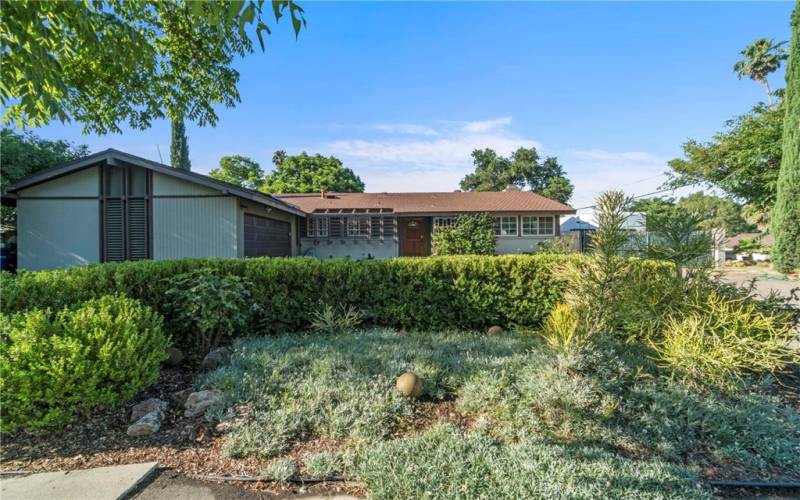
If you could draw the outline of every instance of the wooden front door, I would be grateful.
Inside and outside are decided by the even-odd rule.
[[[400,218],[401,243],[400,256],[427,256],[429,253],[428,239],[430,234],[429,226],[427,218]]]

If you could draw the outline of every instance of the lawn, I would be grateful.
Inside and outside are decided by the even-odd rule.
[[[264,474],[296,471],[301,475],[343,475],[355,478],[375,498],[423,497],[428,498],[612,497],[617,498],[688,498],[709,496],[701,478],[721,469],[759,478],[800,476],[800,414],[764,391],[725,395],[696,391],[662,376],[645,349],[629,345],[591,343],[570,354],[557,353],[531,334],[511,332],[493,336],[464,332],[414,332],[374,329],[347,333],[270,336],[237,340],[229,365],[198,377],[195,385],[223,389],[229,406],[242,403],[250,408],[249,416],[226,435],[223,451],[231,457],[256,457],[270,461]],[[411,370],[424,380],[420,399],[403,398],[395,389],[396,377]],[[222,410],[208,418],[220,418]]]

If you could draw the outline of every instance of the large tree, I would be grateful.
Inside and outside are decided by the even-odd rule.
[[[188,140],[186,134],[184,119],[182,118],[173,119],[171,133],[171,144],[170,151],[171,167],[186,170],[191,170],[191,162],[189,156]]]
[[[735,63],[734,70],[739,78],[747,77],[763,85],[767,94],[770,107],[773,105],[773,94],[768,81],[768,75],[778,69],[783,61],[787,58],[787,52],[783,47],[786,42],[775,43],[772,39],[759,38],[740,52],[745,58]]]
[[[21,133],[5,128],[0,131],[0,187],[4,194],[9,186],[21,179],[38,171],[66,163],[87,156],[89,152],[87,145],[76,145],[68,141],[43,139],[30,132]],[[6,227],[12,224],[15,211],[8,207],[2,207],[2,225]]]
[[[535,148],[527,148],[521,147],[512,153],[511,158],[506,158],[499,155],[492,149],[474,150],[472,154],[475,171],[463,178],[460,184],[461,189],[467,191],[500,191],[512,186],[518,189],[528,189],[563,203],[567,203],[573,192],[573,186],[566,177],[563,168],[554,157],[547,157],[542,162]]]
[[[719,189],[727,195],[747,205],[750,212],[760,214],[760,222],[764,222],[776,200],[777,181],[782,154],[783,119],[786,107],[782,102],[774,109],[759,104],[750,112],[727,122],[725,131],[715,135],[709,142],[690,140],[683,145],[684,158],[669,161],[671,179],[668,183],[672,188],[690,185],[704,185]]]
[[[729,236],[756,229],[742,217],[742,207],[732,200],[698,192],[682,198],[676,201],[671,198],[654,198],[638,199],[633,202],[632,211],[645,213],[648,231],[656,231],[659,221],[667,220],[674,214],[689,214],[698,218],[698,228],[705,230],[720,228]]]
[[[256,190],[261,188],[264,182],[264,173],[259,164],[250,158],[238,155],[226,156],[221,158],[219,168],[210,171],[209,176],[216,179],[250,189]]]
[[[239,72],[232,67],[233,59],[253,52],[255,38],[264,49],[264,35],[271,32],[265,21],[271,16],[277,21],[288,12],[296,35],[305,24],[302,9],[292,0],[273,0],[270,5],[262,0],[205,2],[184,0],[152,1],[132,1],[106,0],[88,1],[17,0],[3,3],[0,25],[3,61],[0,71],[0,95],[5,110],[3,122],[29,126],[41,126],[53,120],[81,122],[86,133],[120,132],[119,124],[126,122],[133,128],[148,128],[154,119],[184,117],[201,125],[216,124],[218,117],[214,108],[218,103],[230,107],[241,101],[238,89]]]
[[[795,7],[791,20],[792,29],[791,52],[786,74],[786,92],[785,103],[786,111],[784,120],[783,153],[777,189],[777,199],[774,211],[772,230],[775,240],[773,256],[776,268],[785,272],[800,268],[800,3]]]
[[[363,182],[350,168],[345,168],[340,160],[332,156],[326,157],[319,154],[312,156],[303,151],[299,156],[276,155],[281,161],[272,172],[267,175],[260,189],[265,192],[274,193],[301,193],[318,192],[322,190],[336,192],[363,192],[365,187]]]

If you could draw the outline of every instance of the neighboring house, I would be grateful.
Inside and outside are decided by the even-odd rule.
[[[723,248],[726,260],[742,260],[765,261],[769,260],[769,254],[759,250],[762,248],[770,248],[775,240],[771,234],[755,233],[741,233],[726,239],[723,244]],[[737,247],[741,248],[737,251]]]
[[[597,230],[597,226],[585,221],[581,220],[579,216],[571,217],[563,222],[560,226],[560,230],[562,234],[574,231],[589,231],[589,232]]]
[[[487,213],[495,217],[496,252],[500,254],[535,252],[539,244],[560,234],[559,227],[560,215],[576,213],[571,207],[531,192],[456,192],[432,193],[324,193],[275,195],[281,199],[298,207],[309,215],[299,223],[301,255],[313,255],[317,257],[385,258],[401,256],[430,256],[432,234],[439,228],[451,224],[459,214],[476,213]]]
[[[313,255],[319,257],[379,258],[430,255],[431,233],[464,213],[488,213],[496,217],[497,253],[535,252],[539,243],[558,235],[560,216],[575,213],[573,208],[530,192],[486,192],[343,194],[331,193],[268,195],[110,149],[62,166],[37,173],[10,186],[2,202],[17,207],[17,266],[21,269],[44,269],[100,262],[191,257],[228,257]]]

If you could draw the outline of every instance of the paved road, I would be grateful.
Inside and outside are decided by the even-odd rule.
[[[791,303],[800,307],[800,279],[788,279],[784,276],[768,269],[754,267],[752,268],[733,268],[725,269],[722,274],[723,280],[740,285],[744,285],[751,280],[755,279],[756,290],[758,294],[765,297],[773,291],[780,294],[785,297],[792,297],[792,290],[799,289]]]

